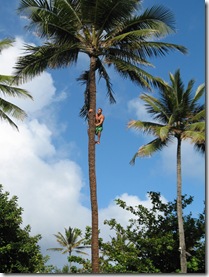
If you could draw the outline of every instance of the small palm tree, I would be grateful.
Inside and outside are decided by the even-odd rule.
[[[59,231],[58,234],[54,234],[54,235],[57,239],[57,242],[63,247],[51,248],[50,248],[46,250],[58,251],[62,251],[62,254],[64,254],[68,253],[70,258],[73,250],[74,251],[80,254],[89,255],[85,252],[84,252],[80,250],[89,247],[87,246],[83,246],[81,245],[85,238],[78,239],[82,234],[81,230],[77,228],[72,229],[74,228],[69,227],[67,230],[65,227],[65,235],[62,235]],[[71,267],[71,261],[70,263],[70,269]]]
[[[180,76],[180,70],[177,70],[174,75],[170,74],[170,78],[171,84],[169,85],[165,84],[161,89],[159,99],[156,98],[147,94],[143,94],[140,98],[144,101],[148,112],[160,123],[147,122],[136,120],[129,122],[128,127],[137,129],[155,136],[156,138],[147,144],[140,147],[137,153],[136,153],[131,161],[132,165],[135,161],[136,157],[143,157],[152,155],[155,152],[160,150],[175,138],[177,139],[177,214],[178,218],[179,240],[180,262],[181,270],[182,274],[187,272],[187,267],[186,248],[182,212],[182,184],[181,161],[181,146],[182,140],[186,140],[189,139],[197,149],[203,152],[205,151],[205,110],[204,105],[198,104],[198,101],[204,93],[205,85],[203,84],[198,87],[194,96],[192,96],[192,89],[194,84],[194,80],[190,80],[185,91],[184,86]]]
[[[10,116],[11,116],[17,119],[22,120],[26,117],[26,114],[22,109],[15,105],[5,99],[7,97],[27,97],[32,98],[32,96],[25,90],[18,87],[14,86],[14,76],[0,75],[0,119],[7,121],[10,125],[18,129],[17,125],[13,121]],[[13,40],[7,38],[0,41],[0,54],[2,50],[12,46]]]

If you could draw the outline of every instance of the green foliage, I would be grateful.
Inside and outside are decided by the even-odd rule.
[[[44,266],[48,259],[48,257],[43,257],[40,251],[40,247],[38,246],[38,242],[41,238],[41,236],[37,235],[33,237],[30,236],[31,229],[29,225],[22,229],[21,227],[22,221],[22,217],[21,217],[23,209],[17,206],[17,197],[13,196],[10,200],[8,192],[3,192],[3,187],[4,186],[0,185],[0,272],[5,273],[27,273],[48,272],[49,268]]]
[[[116,202],[120,207],[132,213],[134,217],[130,221],[130,223],[125,229],[113,219],[105,221],[116,233],[116,237],[107,243],[103,244],[102,248],[104,256],[107,256],[108,263],[112,262],[123,268],[124,272],[157,273],[168,273],[177,272],[180,267],[179,263],[178,240],[178,229],[176,207],[176,201],[173,202],[163,203],[159,193],[152,192],[148,193],[152,203],[152,207],[148,209],[141,205],[136,206],[138,207],[127,206],[125,202],[118,199]],[[198,219],[192,217],[192,213],[184,217],[186,243],[187,247],[188,263],[188,273],[201,272],[205,272],[204,264],[205,226],[204,212]],[[192,197],[182,196],[183,208],[192,203]]]
[[[59,231],[58,234],[54,234],[54,235],[57,239],[57,241],[60,245],[62,247],[56,248],[50,248],[47,250],[58,251],[62,251],[62,255],[63,254],[69,253],[70,256],[73,250],[77,253],[84,254],[86,255],[86,253],[80,250],[85,248],[88,246],[82,246],[81,244],[83,243],[84,239],[85,238],[81,238],[82,234],[81,230],[77,228],[73,228],[69,227],[68,230],[66,227],[65,230],[65,235],[62,235]]]
[[[177,220],[176,201],[166,203],[162,202],[160,193],[150,192],[148,194],[151,201],[151,206],[149,209],[141,205],[135,207],[129,206],[123,201],[119,199],[116,200],[117,205],[131,213],[128,226],[124,227],[114,219],[106,220],[104,223],[110,227],[110,229],[115,231],[115,235],[106,243],[100,238],[99,244],[100,248],[100,273],[180,273],[179,255],[178,226]],[[197,218],[193,218],[191,213],[184,217],[185,235],[187,248],[188,262],[188,273],[205,273],[205,211]],[[75,271],[81,273],[88,272],[87,265],[90,267],[89,261],[78,257],[72,257],[71,261],[79,263],[82,267]],[[192,203],[193,198],[185,195],[182,198],[182,205],[183,209]],[[91,239],[91,228],[87,226],[85,236],[87,245]]]
[[[79,264],[83,264],[84,269],[85,268],[86,260],[76,256],[72,256],[72,252],[74,251],[78,254],[79,254],[87,255],[87,253],[81,250],[86,249],[84,248],[89,248],[89,245],[87,245],[87,239],[85,238],[81,238],[82,236],[82,232],[81,230],[77,228],[73,228],[69,227],[69,229],[65,228],[65,235],[64,235],[59,232],[58,233],[58,234],[53,235],[56,237],[57,241],[61,247],[51,248],[50,248],[46,250],[59,251],[63,253],[61,254],[65,254],[68,253],[68,257],[69,265],[64,266],[62,270],[57,269],[55,272],[58,273],[74,273],[79,272],[79,271],[76,266],[72,266],[72,262],[78,263]]]
[[[127,0],[103,1],[104,0],[90,1],[80,0],[76,1],[70,0],[67,1],[63,0],[56,1],[48,0],[21,0],[19,5],[18,12],[23,15],[26,15],[29,19],[27,29],[38,33],[41,37],[46,39],[43,45],[39,46],[25,45],[25,55],[19,58],[16,67],[16,75],[26,80],[40,74],[48,68],[54,69],[71,66],[76,64],[80,53],[84,53],[89,57],[94,56],[97,60],[95,70],[98,74],[99,79],[103,79],[106,85],[107,95],[111,103],[115,103],[114,95],[108,71],[108,67],[113,66],[116,71],[123,77],[130,80],[143,87],[150,89],[153,85],[158,86],[161,82],[160,78],[154,77],[140,67],[143,66],[153,66],[149,60],[150,58],[164,56],[169,52],[175,50],[179,51],[183,53],[187,53],[187,49],[183,46],[160,41],[166,36],[175,32],[175,21],[173,13],[163,6],[155,6],[143,12],[141,4],[141,1]],[[85,103],[81,111],[81,116],[86,116],[89,109],[89,88],[90,80],[89,71],[87,70],[77,79],[87,86],[84,93],[85,97]]]
[[[205,85],[201,84],[197,89],[195,93],[193,93],[194,81],[193,79],[189,81],[187,87],[185,88],[180,75],[180,70],[177,70],[173,76],[170,72],[170,85],[165,83],[160,87],[159,96],[157,99],[151,95],[143,93],[140,97],[144,102],[147,111],[157,123],[137,120],[133,120],[128,123],[128,128],[134,128],[148,134],[155,136],[155,139],[145,145],[141,146],[131,161],[133,165],[136,158],[139,157],[149,156],[162,149],[170,143],[175,138],[182,140],[190,140],[190,142],[194,144],[194,148],[204,153],[205,149],[205,106],[199,103],[198,102],[204,94],[205,89]]]
[[[14,76],[2,75],[0,75],[0,120],[1,119],[7,122],[12,126],[18,129],[17,125],[14,122],[11,118],[12,117],[16,118],[17,119],[22,120],[26,117],[26,113],[21,109],[17,106],[6,100],[5,97],[27,97],[32,99],[32,97],[27,91],[16,86],[14,86],[15,84],[15,80]],[[2,50],[7,48],[11,46],[14,41],[7,38],[6,39],[0,40],[0,54]],[[3,99],[1,96],[4,96]]]

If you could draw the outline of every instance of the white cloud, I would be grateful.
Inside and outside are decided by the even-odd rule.
[[[40,124],[36,119],[26,124],[19,125],[20,132],[18,132],[5,123],[1,123],[1,127],[2,133],[0,138],[1,150],[0,168],[1,166],[0,177],[1,183],[3,184],[4,190],[9,191],[11,196],[15,194],[18,198],[18,205],[24,208],[23,217],[24,225],[30,224],[32,228],[32,234],[36,234],[40,233],[43,237],[42,246],[46,244],[46,239],[49,244],[47,247],[51,247],[56,241],[52,234],[62,231],[66,227],[70,226],[80,228],[84,230],[86,225],[90,225],[90,210],[81,204],[81,190],[84,185],[81,168],[75,162],[65,159],[58,159],[59,154],[51,142],[51,138],[52,134],[46,125]]]
[[[108,240],[110,235],[113,236],[114,234],[114,230],[110,231],[110,229],[107,225],[103,225],[104,220],[116,219],[117,222],[121,224],[124,228],[128,225],[129,225],[129,219],[134,218],[136,217],[130,212],[118,206],[115,201],[111,201],[109,205],[105,208],[100,210],[99,217],[100,215],[100,221],[101,235],[104,239],[105,241]],[[138,196],[132,195],[126,194],[128,193],[124,193],[121,195],[116,197],[115,199],[119,199],[125,202],[127,206],[130,206],[135,207],[139,205],[142,205],[148,209],[152,207],[152,205],[149,197],[147,193],[146,198],[145,200],[141,200]],[[165,203],[168,201],[162,196],[161,195],[161,200]]]
[[[30,114],[39,111],[48,105],[53,101],[56,101],[55,94],[56,90],[54,86],[53,81],[51,74],[47,73],[48,72],[43,72],[42,74],[36,77],[24,84],[19,87],[26,89],[33,97],[34,101],[27,99],[7,97],[7,100],[17,105]],[[22,51],[24,42],[21,38],[17,37],[13,46],[3,50],[0,56],[0,74],[12,75],[14,71],[14,67],[18,57],[23,53]],[[57,100],[63,100],[66,96],[63,91]]]
[[[144,121],[150,121],[151,119],[151,118],[147,112],[143,101],[138,97],[133,99],[128,102],[128,110],[130,113],[134,113],[134,117],[133,119]]]
[[[182,150],[181,154],[182,162],[182,176],[186,177],[195,178],[193,177],[198,178],[202,181],[205,175],[204,160],[204,156],[196,151],[194,150],[194,146],[188,141],[183,141],[182,144]],[[162,167],[167,174],[176,173],[176,159],[177,143],[175,139],[172,143],[161,152],[162,166]]]

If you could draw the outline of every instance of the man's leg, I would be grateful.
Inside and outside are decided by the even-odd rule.
[[[101,132],[98,132],[98,142],[96,143],[100,144],[100,142]]]
[[[101,132],[98,131],[96,135],[97,135],[98,140],[94,142],[97,144],[101,144],[100,143]]]

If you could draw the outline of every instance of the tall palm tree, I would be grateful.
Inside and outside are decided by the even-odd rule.
[[[39,74],[48,68],[53,69],[75,65],[81,52],[85,54],[89,57],[89,68],[80,78],[85,82],[87,95],[86,94],[87,103],[84,107],[84,116],[90,108],[94,111],[89,114],[88,151],[89,177],[92,218],[92,269],[95,274],[99,272],[98,215],[97,192],[95,165],[95,145],[94,138],[95,126],[94,117],[96,110],[96,71],[99,77],[106,81],[107,92],[111,104],[115,102],[110,78],[106,70],[106,66],[113,66],[116,71],[124,78],[128,78],[134,82],[150,89],[152,84],[159,85],[158,80],[148,73],[142,67],[151,65],[147,58],[162,56],[173,50],[178,50],[183,53],[187,53],[185,47],[169,43],[161,42],[161,38],[175,31],[173,14],[162,6],[148,9],[139,15],[138,8],[140,8],[141,0],[24,0],[20,0],[18,11],[28,17],[30,23],[27,26],[29,30],[36,30],[40,37],[46,39],[41,46],[35,46],[27,45],[25,48],[26,54],[17,61],[16,68],[16,72],[17,78],[22,77],[24,81]]]
[[[181,161],[181,144],[183,140],[190,140],[198,150],[204,152],[205,146],[205,109],[203,104],[198,104],[198,101],[204,93],[205,87],[204,83],[197,88],[195,95],[194,96],[192,91],[194,83],[193,79],[189,81],[185,90],[180,74],[180,70],[177,70],[174,75],[170,74],[170,85],[165,84],[164,89],[162,86],[159,95],[159,99],[147,94],[142,94],[140,98],[144,101],[148,112],[156,119],[158,123],[135,120],[129,122],[128,127],[137,129],[155,136],[156,138],[147,144],[140,147],[137,153],[136,153],[131,161],[132,165],[135,161],[136,157],[142,157],[149,156],[165,147],[171,142],[173,138],[177,138],[177,212],[178,220],[179,240],[180,262],[181,272],[186,274],[187,270],[186,246],[185,241],[182,211],[182,184]]]
[[[75,251],[76,253],[83,254],[87,255],[87,253],[80,250],[86,248],[87,248],[87,246],[83,246],[81,245],[85,239],[85,238],[78,239],[81,237],[82,233],[80,229],[76,228],[72,229],[74,228],[69,227],[67,230],[65,227],[65,235],[61,234],[63,233],[58,232],[58,234],[54,234],[54,235],[57,239],[57,242],[63,247],[51,248],[50,248],[46,250],[58,251],[62,251],[62,254],[64,254],[68,253],[69,257],[71,257],[72,251]],[[71,261],[70,263],[70,269],[71,267]]]
[[[25,90],[18,87],[14,86],[14,79],[16,79],[12,76],[4,75],[0,75],[0,119],[4,120],[17,129],[19,128],[17,126],[11,118],[11,116],[17,119],[22,120],[26,117],[26,113],[20,108],[17,106],[6,100],[7,97],[27,97],[32,98],[32,96]],[[6,38],[1,40],[0,41],[0,54],[2,50],[12,46],[13,40]]]

